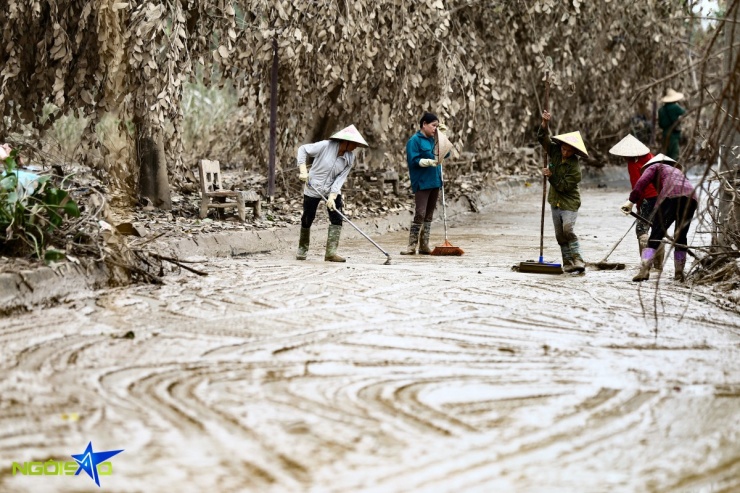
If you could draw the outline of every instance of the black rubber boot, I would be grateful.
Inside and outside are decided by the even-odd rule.
[[[300,233],[299,244],[298,251],[296,257],[297,260],[306,260],[310,242],[310,228],[301,228]]]
[[[410,228],[408,246],[406,250],[399,253],[402,255],[415,255],[418,242],[419,242],[419,236],[422,225],[421,224],[412,222]]]

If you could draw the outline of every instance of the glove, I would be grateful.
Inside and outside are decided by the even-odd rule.
[[[336,209],[336,204],[335,202],[337,195],[336,193],[330,193],[328,197],[328,199],[326,203],[327,208],[331,211],[335,211]]]
[[[440,122],[437,128],[438,128],[438,130],[446,134],[448,129],[446,125],[445,124]]]
[[[621,210],[625,215],[629,215],[632,211],[632,208],[634,204],[630,201],[628,200],[621,206]]]
[[[300,169],[299,175],[299,179],[302,181],[307,182],[308,178],[308,174],[306,165],[304,162],[303,164],[299,164],[299,171]]]
[[[420,159],[419,164],[422,167],[436,167],[438,164],[436,160],[432,159],[428,159],[424,158],[425,159]]]

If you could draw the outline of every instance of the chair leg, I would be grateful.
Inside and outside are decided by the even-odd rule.
[[[200,216],[199,214],[200,219],[203,219],[207,217],[207,214],[210,201],[209,197],[208,197],[204,195],[202,198],[200,210]]]
[[[239,195],[236,198],[238,214],[239,217],[242,222],[245,222],[245,205],[243,196]]]

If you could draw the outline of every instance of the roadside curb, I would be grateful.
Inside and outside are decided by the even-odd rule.
[[[0,315],[7,315],[17,311],[29,310],[36,306],[56,303],[70,296],[75,296],[108,286],[111,276],[108,268],[103,262],[98,261],[85,264],[77,264],[69,262],[56,264],[52,266],[0,274]]]

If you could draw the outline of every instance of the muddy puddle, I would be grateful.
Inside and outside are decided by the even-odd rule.
[[[671,259],[662,278],[638,285],[630,281],[638,262],[636,238],[631,232],[608,259],[628,264],[625,271],[588,271],[585,276],[521,274],[510,266],[539,257],[539,194],[532,193],[455,220],[449,231],[450,242],[466,250],[463,257],[401,257],[406,231],[375,238],[393,257],[392,264],[364,238],[341,243],[347,264],[323,263],[324,237],[313,239],[308,262],[294,261],[292,249],[234,259],[209,260],[203,267],[210,276],[170,275],[165,287],[131,287],[0,320],[0,492],[72,492],[100,490],[89,476],[12,474],[11,464],[70,460],[91,442],[95,451],[124,450],[110,460],[113,472],[99,477],[102,492],[368,491],[499,492],[740,492],[740,314],[722,309],[713,294],[673,283]],[[626,191],[586,190],[577,227],[586,261],[599,262],[632,223],[618,211]],[[560,261],[547,209],[545,260]],[[442,225],[433,225],[433,243],[443,243]]]

